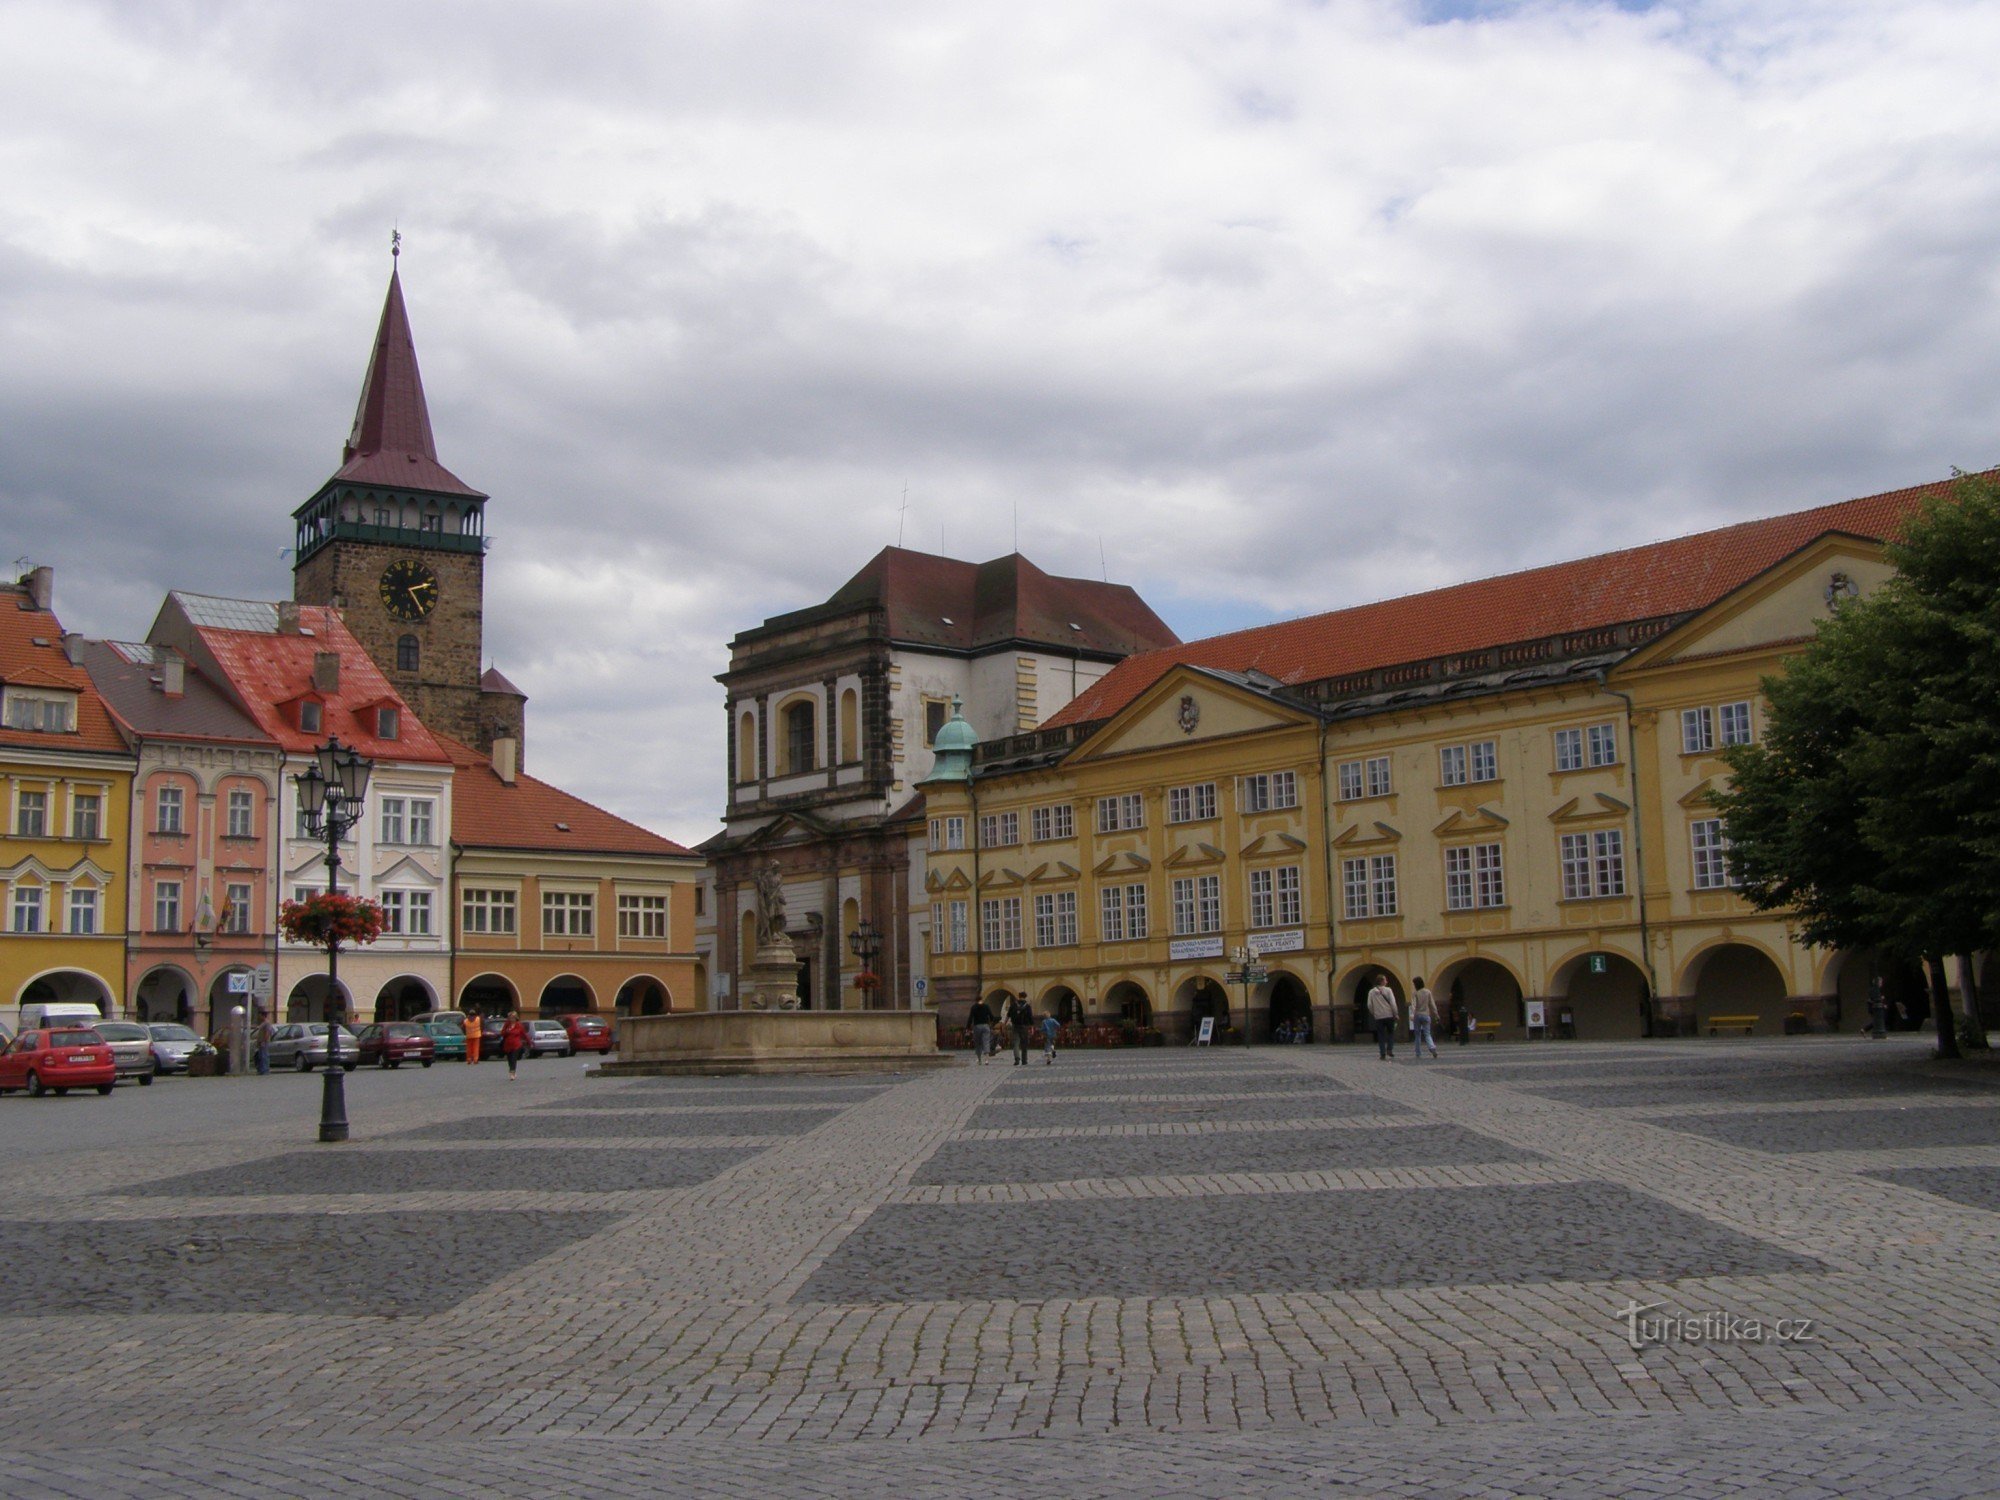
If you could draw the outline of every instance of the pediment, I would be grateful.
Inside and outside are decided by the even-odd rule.
[[[1133,752],[1154,750],[1316,724],[1312,713],[1274,696],[1272,691],[1225,675],[1185,665],[1174,667],[1080,746],[1072,758],[1080,761]]]
[[[1356,823],[1347,825],[1334,835],[1332,842],[1335,846],[1346,846],[1398,841],[1402,836],[1400,830],[1392,825],[1378,820],[1366,823]]]
[[[927,874],[925,884],[926,892],[936,894],[971,890],[972,882],[962,869],[954,868],[949,875],[944,875],[934,869]]]
[[[1050,884],[1072,884],[1080,878],[1081,873],[1078,868],[1064,861],[1057,860],[1041,864],[1028,874],[1029,883]]]
[[[1490,805],[1482,804],[1470,812],[1455,808],[1430,830],[1434,835],[1459,834],[1500,830],[1509,826],[1509,820]]]
[[[1710,793],[1717,789],[1716,777],[1705,777],[1678,799],[1678,805],[1685,809],[1691,810],[1712,809],[1709,799]]]
[[[1027,883],[1026,878],[1019,870],[1004,866],[984,873],[979,882],[979,888],[983,890],[1019,886]]]
[[[1093,866],[1092,875],[1099,876],[1132,873],[1142,873],[1150,870],[1152,866],[1151,860],[1135,852],[1125,851],[1110,855]]]
[[[1608,817],[1623,817],[1631,812],[1630,804],[1608,794],[1597,792],[1586,798],[1571,798],[1550,812],[1549,819],[1554,823],[1585,821],[1600,821]]]
[[[1195,841],[1177,847],[1164,862],[1167,868],[1184,868],[1189,866],[1219,863],[1226,859],[1224,851],[1213,845],[1203,842]]]
[[[1308,847],[1305,841],[1289,833],[1280,831],[1261,835],[1244,846],[1239,853],[1246,858],[1303,851]]]
[[[377,874],[374,881],[377,886],[394,885],[404,882],[418,882],[435,883],[439,878],[435,872],[427,868],[413,857],[405,855]]]

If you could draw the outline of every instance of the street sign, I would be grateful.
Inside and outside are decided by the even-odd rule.
[[[1256,985],[1268,980],[1268,970],[1262,967],[1253,967],[1245,969],[1233,969],[1226,972],[1226,982],[1234,984]]]
[[[1588,972],[1592,974],[1604,974],[1608,972],[1608,955],[1600,953],[1592,953],[1588,959]]]
[[[252,993],[254,976],[250,971],[230,971],[226,976],[226,992],[232,995],[243,995]]]
[[[1195,1045],[1205,1046],[1211,1045],[1215,1026],[1215,1020],[1213,1016],[1202,1018]]]
[[[918,977],[915,981],[915,993],[920,999],[926,996],[928,988],[928,982],[926,977]]]
[[[271,965],[265,964],[257,967],[254,973],[254,982],[252,993],[258,997],[269,1000],[273,992],[273,971]]]

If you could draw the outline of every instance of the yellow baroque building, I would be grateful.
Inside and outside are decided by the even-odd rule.
[[[1910,1026],[1927,1010],[1920,983],[1867,953],[1822,953],[1794,942],[1783,915],[1758,914],[1737,893],[1726,841],[1706,795],[1727,775],[1720,751],[1762,733],[1761,685],[1833,610],[1889,575],[1881,546],[1940,483],[1153,651],[1127,660],[1040,729],[943,758],[926,787],[929,968],[943,1020],[958,1021],[976,996],[1026,995],[1040,1013],[1156,1026],[1178,1040],[1209,1016],[1256,1039],[1350,1035],[1358,1002],[1378,973],[1404,998],[1420,980],[1488,1037],[1625,1037],[1860,1028],[1870,973],[1881,972]]]

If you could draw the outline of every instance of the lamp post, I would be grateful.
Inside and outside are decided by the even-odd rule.
[[[372,762],[334,736],[316,750],[316,760],[295,778],[309,836],[325,838],[328,895],[339,894],[339,842],[360,819]],[[328,1031],[328,1052],[323,1083],[319,1141],[340,1142],[350,1138],[344,1098],[344,1077],[339,1062],[339,1035],[345,1008],[337,980],[339,937],[328,935],[328,993],[325,1009]]]
[[[860,962],[863,973],[872,975],[874,959],[881,949],[881,937],[865,917],[857,923],[856,927],[849,935],[848,940],[851,951]],[[864,986],[864,1009],[868,1004],[868,989]]]

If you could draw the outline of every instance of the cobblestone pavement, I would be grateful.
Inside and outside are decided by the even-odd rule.
[[[474,1069],[370,1092],[347,1147],[311,1145],[313,1114],[281,1115],[286,1079],[233,1081],[170,1099],[178,1133],[56,1151],[50,1133],[108,1140],[92,1107],[143,1116],[145,1099],[0,1101],[0,1234],[11,1274],[0,1302],[0,1493],[33,1496],[224,1494],[1159,1495],[1968,1495],[1996,1491],[1991,1421],[2000,1387],[1990,1289],[2000,1285],[2000,1072],[1927,1063],[1920,1040],[1796,1039],[1457,1049],[1420,1066],[1357,1047],[1065,1054],[1053,1068],[967,1067],[894,1079],[596,1081],[568,1068],[489,1087]]]

